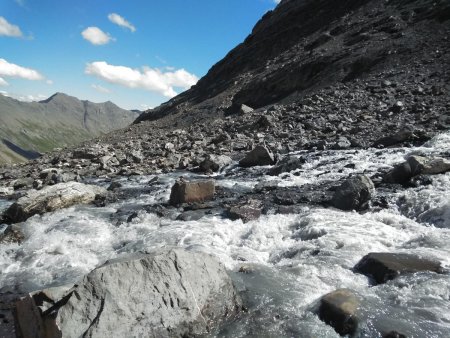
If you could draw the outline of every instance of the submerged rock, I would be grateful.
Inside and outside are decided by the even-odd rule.
[[[98,195],[105,194],[105,189],[97,186],[73,182],[69,183],[62,183],[52,186],[46,187],[39,191],[33,190],[28,191],[25,196],[20,198],[6,210],[5,215],[6,220],[13,223],[24,221],[30,217],[37,214],[41,214],[72,206],[78,204],[84,204],[93,202]]]
[[[263,166],[267,165],[271,165],[275,164],[275,159],[273,154],[266,146],[258,145],[243,158],[239,161],[239,165],[242,167]]]
[[[170,204],[174,206],[185,203],[202,202],[213,199],[215,191],[215,186],[214,181],[211,180],[205,181],[187,182],[183,180],[178,180],[172,188],[170,198]]]
[[[31,294],[17,303],[16,309],[19,332],[25,337],[180,337],[204,335],[222,321],[238,313],[242,306],[241,301],[231,280],[223,266],[207,254],[188,252],[182,249],[157,250],[149,254],[135,254],[130,257],[113,260],[87,274],[81,281],[69,289],[59,288],[48,289]]]
[[[374,185],[370,178],[364,175],[358,175],[360,176],[353,177],[343,182],[336,190],[333,197],[331,202],[333,206],[339,209],[344,210],[361,210],[366,209],[371,198],[374,190]]]
[[[373,278],[377,284],[381,284],[396,278],[398,276],[409,273],[413,273],[423,271],[429,271],[438,273],[442,273],[443,269],[439,262],[409,254],[401,253],[369,253],[368,255],[364,256],[360,262],[355,266],[354,270],[357,272]]]
[[[360,301],[353,291],[346,289],[338,289],[322,297],[320,301],[319,312],[319,318],[326,323],[331,326],[341,335],[352,335],[356,332],[358,325],[357,311],[360,305]]]

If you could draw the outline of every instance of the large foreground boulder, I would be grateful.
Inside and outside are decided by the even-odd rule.
[[[29,190],[26,195],[20,198],[6,210],[5,215],[6,220],[13,223],[24,221],[30,217],[37,214],[41,214],[72,206],[78,204],[84,204],[89,203],[95,200],[96,196],[105,194],[105,189],[97,186],[84,184],[76,182],[71,182],[67,183],[62,183],[46,187],[41,190]]]
[[[352,335],[356,332],[358,325],[358,319],[357,312],[360,305],[359,299],[350,289],[338,289],[322,297],[320,301],[319,310],[319,318],[326,323],[331,326],[341,335]]]
[[[16,311],[19,330],[23,337],[43,337],[47,338],[66,337],[189,337],[205,334],[222,321],[236,314],[241,309],[241,301],[231,280],[222,265],[207,254],[188,252],[182,249],[167,249],[156,251],[150,254],[136,254],[130,258],[113,260],[87,274],[80,282],[66,291],[60,288],[55,288],[41,291],[28,296],[16,304]]]
[[[401,253],[369,253],[368,255],[364,256],[360,262],[355,266],[354,270],[371,278],[378,284],[382,284],[399,276],[404,274],[425,271],[429,271],[439,273],[443,273],[443,268],[439,262],[409,254]]]
[[[333,206],[339,209],[344,210],[362,210],[368,207],[368,203],[372,196],[374,189],[374,185],[370,178],[364,175],[358,175],[360,176],[353,177],[345,181],[337,188],[331,201]]]
[[[271,165],[275,164],[275,159],[273,153],[267,148],[261,145],[258,145],[243,158],[239,161],[239,165],[242,167],[263,166],[267,165]]]
[[[215,188],[214,181],[210,180],[206,181],[201,181],[189,182],[182,180],[178,180],[173,186],[171,190],[170,200],[170,204],[174,206],[185,203],[203,202],[214,198]]]

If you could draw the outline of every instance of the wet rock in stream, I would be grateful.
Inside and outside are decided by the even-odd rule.
[[[175,183],[172,187],[170,197],[170,204],[175,206],[181,204],[185,203],[200,202],[213,199],[215,192],[215,186],[214,181],[210,180],[206,181],[202,181],[188,182],[181,180]]]
[[[318,312],[319,318],[331,326],[342,336],[349,335],[351,336],[356,333],[359,321],[358,316],[358,309],[360,305],[359,297],[351,290],[345,289],[339,289],[326,295],[321,298]]]
[[[240,298],[223,266],[210,256],[202,253],[193,253],[178,248],[153,251],[149,254],[137,254],[112,260],[90,272],[77,285],[48,289],[34,292],[16,304],[16,319],[20,334],[24,337],[79,337],[83,336],[104,337],[146,336],[151,337],[177,337],[196,336],[207,333],[215,326],[237,314],[242,306]]]
[[[20,198],[6,210],[4,215],[9,222],[15,223],[23,221],[34,215],[69,207],[76,204],[84,204],[93,202],[98,195],[105,194],[105,189],[94,185],[90,185],[74,182],[62,183],[47,187],[41,190],[29,190],[26,195]]]
[[[396,278],[401,275],[405,274],[428,271],[438,273],[443,273],[443,269],[440,262],[424,258],[419,257],[415,255],[402,253],[370,253],[363,257],[354,268],[355,272],[357,272],[373,278],[376,284],[381,284]]]

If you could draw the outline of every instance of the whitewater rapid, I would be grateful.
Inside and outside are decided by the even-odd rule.
[[[363,322],[360,337],[381,337],[380,329],[396,330],[410,337],[450,337],[450,276],[448,272],[441,275],[426,272],[401,277],[382,285],[371,286],[367,277],[353,273],[352,268],[368,252],[403,252],[438,259],[447,270],[450,266],[450,173],[433,176],[432,185],[401,189],[386,195],[388,207],[362,213],[341,211],[331,208],[306,206],[296,214],[280,215],[267,215],[245,224],[240,220],[232,221],[214,213],[195,221],[176,221],[159,217],[141,210],[131,222],[115,223],[112,216],[121,208],[167,202],[171,188],[178,176],[194,177],[192,173],[179,172],[170,174],[161,174],[155,191],[103,207],[78,206],[30,218],[22,226],[26,239],[22,244],[0,244],[0,290],[30,291],[51,286],[72,283],[108,259],[136,251],[146,251],[163,246],[177,246],[214,255],[228,268],[248,307],[248,314],[211,335],[227,337],[339,337],[334,330],[319,320],[313,311],[318,299],[325,294],[339,288],[353,288],[363,299]],[[225,175],[242,170],[232,165],[223,173],[215,176],[218,185],[229,188],[247,190],[264,181],[282,187],[337,180],[355,173],[364,173],[370,176],[403,161],[407,155],[449,156],[450,133],[443,133],[421,147],[407,148],[352,150],[294,153],[293,156],[302,156],[307,160],[301,169],[275,177],[269,176]],[[122,178],[123,189],[136,189],[147,184],[154,176]],[[10,202],[0,199],[0,213]],[[252,273],[238,273],[242,265]],[[107,186],[103,180],[94,180],[96,184]]]

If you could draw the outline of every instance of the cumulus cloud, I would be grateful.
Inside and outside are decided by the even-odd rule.
[[[37,101],[41,101],[47,98],[49,97],[46,95],[40,94],[34,95],[28,94],[30,95],[25,95],[21,94],[11,93],[4,91],[0,91],[0,94],[7,97],[13,98],[20,101],[28,102]]]
[[[108,15],[108,19],[115,24],[128,29],[132,32],[135,32],[136,30],[135,26],[133,25],[124,18],[118,14],[116,13],[112,13]]]
[[[175,88],[187,89],[197,83],[198,79],[196,75],[190,73],[183,69],[171,71],[164,71],[158,68],[142,67],[142,69],[133,69],[128,67],[111,65],[103,61],[98,61],[87,64],[85,70],[86,74],[95,76],[111,83],[117,84],[131,88],[140,88],[159,93],[170,98],[177,95]]]
[[[109,34],[104,32],[100,29],[97,27],[89,27],[82,31],[81,35],[82,35],[84,39],[88,41],[94,45],[101,45],[108,44],[109,42],[114,40]]]
[[[4,59],[0,59],[0,76],[8,77],[19,78],[30,80],[44,80],[44,78],[38,71],[28,68],[23,67],[15,64],[10,63]]]
[[[0,36],[17,37],[22,37],[23,35],[19,27],[8,22],[4,17],[0,16]]]
[[[110,90],[102,86],[96,84],[92,84],[91,87],[97,91],[103,93],[110,93]]]
[[[21,95],[16,97],[17,100],[27,102],[32,102],[41,101],[47,99],[48,97],[47,95],[39,94],[35,95]]]
[[[5,79],[4,81],[4,79],[0,77],[0,86],[8,86],[9,85],[6,81]]]

